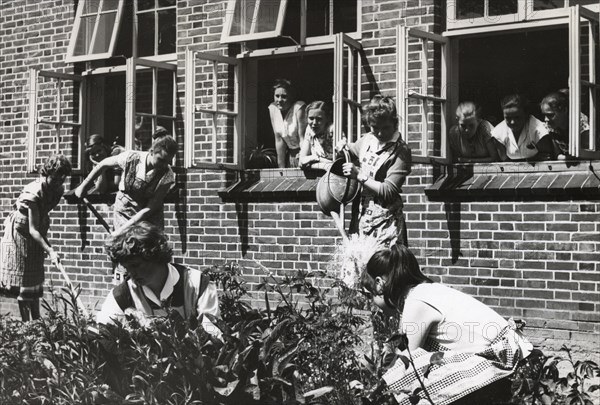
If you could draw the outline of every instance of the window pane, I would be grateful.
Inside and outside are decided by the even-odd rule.
[[[357,32],[357,4],[356,0],[334,0],[334,33],[343,32]]]
[[[159,7],[166,7],[175,6],[176,4],[176,0],[160,0],[158,1]]]
[[[240,0],[236,2],[230,35],[237,35],[248,34],[250,31],[251,24],[254,13],[255,1],[253,0]]]
[[[92,16],[86,17],[81,17],[79,31],[78,33],[74,50],[74,54],[75,56],[87,54],[90,47],[90,43],[96,19],[96,15]]]
[[[464,19],[475,18],[484,16],[484,0],[457,0],[456,4],[457,6],[457,12],[456,10],[457,19]]]
[[[117,0],[104,0],[102,6],[102,11],[115,11],[117,10],[119,1]]]
[[[255,31],[255,33],[272,31],[276,29],[281,0],[262,0],[259,7]]]
[[[84,5],[83,12],[84,16],[86,14],[96,14],[99,8],[100,0],[85,0]]]
[[[144,10],[154,9],[155,7],[155,0],[138,0],[138,9],[139,11]]]
[[[312,0],[307,2],[307,36],[321,36],[329,34],[329,0]]]
[[[153,75],[151,69],[146,69],[137,71],[136,76],[136,86],[135,97],[136,113],[143,113],[152,114],[153,83]]]
[[[598,4],[598,0],[570,0],[569,3],[571,6],[578,5],[591,5]]]
[[[160,115],[166,115],[173,116],[173,77],[174,73],[170,71],[161,69],[158,70],[157,97],[157,113]]]
[[[152,143],[153,123],[154,119],[152,117],[136,115],[136,123],[134,137],[134,150],[141,150],[146,151],[150,149]]]
[[[154,12],[146,13],[138,14],[138,56],[142,57],[145,56],[150,56],[155,54],[155,48],[154,50],[155,40],[155,21]]]
[[[518,12],[518,0],[489,0],[489,14],[487,15],[494,16],[508,14],[514,14]]]
[[[168,54],[176,52],[176,9],[165,10],[159,11],[158,15],[159,21],[158,54]]]
[[[96,37],[93,46],[92,53],[103,53],[108,52],[113,31],[115,21],[116,17],[116,12],[109,13],[100,15],[99,20]]]
[[[565,6],[565,1],[563,0],[534,0],[534,10],[544,10],[548,9],[561,8]]]

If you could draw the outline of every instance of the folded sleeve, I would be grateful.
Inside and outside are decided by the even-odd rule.
[[[215,283],[211,281],[203,293],[198,299],[197,308],[198,315],[205,314],[209,314],[216,317],[220,317],[219,303],[218,298],[217,288]],[[206,317],[202,317],[202,325],[205,330],[213,336],[220,337],[221,331]]]

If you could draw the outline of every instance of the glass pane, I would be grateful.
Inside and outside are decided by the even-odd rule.
[[[276,29],[281,1],[282,0],[261,0],[260,5],[258,12],[256,24],[255,33],[266,32],[272,31]]]
[[[176,0],[158,0],[158,3],[159,7],[166,7],[175,6],[176,4]]]
[[[160,118],[160,116],[157,120],[157,126],[161,126],[166,129],[167,133],[173,137],[174,131],[173,129],[174,119]]]
[[[102,11],[116,11],[118,7],[119,1],[117,0],[104,0],[102,6]]]
[[[357,32],[357,4],[356,0],[334,0],[334,33],[343,32]]]
[[[313,0],[307,2],[307,36],[321,36],[329,34],[329,0]]]
[[[561,8],[565,6],[565,1],[563,0],[534,0],[533,7],[534,5],[534,10],[545,10],[550,9]]]
[[[152,142],[152,134],[155,127],[154,120],[152,117],[136,115],[136,121],[134,137],[134,150],[141,150],[146,151],[150,149]]]
[[[110,43],[113,32],[115,22],[116,18],[116,12],[109,13],[100,15],[99,20],[97,32],[93,46],[92,53],[104,53],[109,51]]]
[[[74,51],[74,56],[82,55],[86,55],[90,47],[90,43],[96,19],[96,16],[82,17],[80,20],[80,25],[78,33],[76,40]]]
[[[138,5],[138,9],[139,11],[144,10],[154,9],[156,5],[155,2],[155,0],[138,0],[137,5]]]
[[[99,8],[100,0],[86,0],[84,1],[83,10],[83,14],[96,14]]]
[[[164,70],[160,69],[162,70],[158,70],[157,97],[157,111],[158,115],[164,115],[173,116],[173,87],[174,73],[170,71]]]
[[[457,9],[456,14],[457,19],[464,19],[475,18],[484,16],[484,0],[457,0],[456,5]]]
[[[135,109],[136,113],[143,113],[152,114],[153,82],[153,74],[151,69],[147,69],[143,70],[138,70],[136,74]]]
[[[255,1],[253,0],[238,0],[235,5],[234,13],[230,35],[238,35],[247,34],[250,32],[251,24],[254,13]]]
[[[158,15],[159,21],[158,54],[168,54],[176,52],[176,9],[172,9],[159,11]]]
[[[591,5],[598,4],[598,0],[570,0],[569,3],[570,6],[579,5]]]
[[[154,12],[146,13],[138,14],[138,56],[142,57],[155,55],[155,21]]]
[[[489,0],[489,14],[487,15],[494,16],[509,14],[514,14],[518,12],[518,0]]]

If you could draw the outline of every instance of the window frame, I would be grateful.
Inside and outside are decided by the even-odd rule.
[[[80,0],[76,13],[74,24],[69,43],[65,60],[68,63],[84,62],[104,59],[112,57],[116,44],[124,7],[124,0],[118,0],[115,21],[112,30],[108,51],[103,53],[92,54],[88,51],[85,55],[74,55],[76,45],[79,32],[82,28],[82,18],[89,16],[82,14],[87,0]],[[115,1],[113,0],[98,0],[100,1],[96,15],[92,37],[90,40],[90,48],[92,48],[97,34],[100,16],[103,12],[102,10],[105,1]],[[110,10],[111,14],[115,10]]]
[[[276,25],[274,30],[257,33],[230,35],[233,26],[236,6],[238,2],[242,2],[246,0],[228,0],[223,29],[221,36],[220,42],[224,44],[255,40],[272,38],[280,36],[283,28],[288,0],[281,0],[278,12]],[[256,28],[257,19],[260,6],[261,0],[251,0],[254,1],[254,13],[251,22],[251,32],[255,26]],[[240,10],[246,9],[241,3]],[[244,21],[244,16],[242,15],[239,17]]]
[[[220,168],[241,169],[243,165],[243,148],[245,136],[241,124],[242,117],[240,104],[242,88],[241,61],[235,58],[231,58],[217,54],[197,51],[187,46],[185,53],[185,82],[186,86],[185,101],[185,117],[184,164],[184,168]],[[202,161],[194,162],[194,123],[196,113],[202,113],[211,114],[213,123],[211,127],[212,133],[211,149],[212,155],[211,162]],[[197,59],[208,61],[213,65],[211,86],[212,96],[212,108],[205,108],[195,105],[196,83],[195,72]],[[217,126],[217,118],[222,115],[234,117],[233,133],[233,162],[217,162]],[[232,66],[234,70],[234,93],[233,110],[223,110],[218,108],[218,86],[217,73],[219,62]]]
[[[133,6],[134,4],[133,12],[135,15],[134,23],[135,29],[134,29],[132,49],[135,57],[138,57],[138,45],[139,15],[142,14],[154,13],[154,54],[143,56],[144,59],[151,60],[156,60],[163,61],[169,59],[175,59],[176,52],[165,54],[158,54],[159,30],[159,25],[158,12],[164,10],[177,9],[177,4],[166,7],[160,7],[158,3],[159,0],[153,0],[155,7],[145,10],[138,10],[138,1],[134,1]],[[177,26],[175,29],[175,36],[177,36]],[[176,27],[177,25],[177,12],[176,14]]]
[[[86,81],[84,76],[30,68],[29,71],[29,97],[27,143],[27,170],[31,173],[37,171],[36,161],[37,133],[39,124],[54,125],[55,130],[63,126],[74,128],[79,128],[78,135],[78,141],[79,149],[77,153],[78,157],[78,165],[73,167],[73,171],[77,173],[82,171],[85,151],[85,115],[84,102],[86,99]],[[40,76],[58,80],[59,91],[56,94],[56,99],[55,120],[47,120],[38,118],[38,100],[39,83],[38,79]],[[79,101],[78,122],[74,122],[61,120],[61,112],[62,88],[61,84],[63,80],[77,81],[80,82],[79,91]],[[57,138],[55,153],[60,153],[60,143]]]

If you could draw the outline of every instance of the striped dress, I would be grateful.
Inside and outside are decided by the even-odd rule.
[[[43,293],[45,251],[39,243],[33,239],[29,232],[29,207],[33,204],[37,205],[40,217],[38,231],[45,237],[49,227],[49,213],[59,202],[64,192],[64,187],[54,189],[49,187],[43,177],[26,185],[14,205],[14,209],[4,221],[4,234],[1,241],[0,264],[0,288],[7,290],[11,295],[19,295],[19,299],[28,299],[39,298]]]

